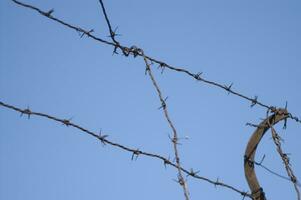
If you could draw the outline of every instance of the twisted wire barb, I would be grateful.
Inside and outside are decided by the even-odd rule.
[[[203,73],[193,73],[186,69],[173,66],[157,59],[151,57],[145,54],[142,54],[138,52],[134,51],[134,48],[124,46],[115,40],[115,33],[112,29],[111,24],[110,27],[110,36],[114,35],[113,43],[106,40],[102,39],[98,37],[93,34],[94,29],[86,30],[80,27],[73,25],[55,17],[52,15],[53,9],[46,12],[36,7],[16,0],[11,0],[15,3],[19,5],[36,11],[40,14],[63,25],[76,31],[81,34],[81,38],[85,35],[97,41],[114,47],[114,53],[116,53],[119,48],[125,56],[134,55],[134,57],[139,56],[145,58],[151,62],[156,63],[162,68],[167,68],[173,71],[183,73],[191,77],[196,80],[221,89],[225,90],[228,94],[232,94],[248,101],[251,103],[251,107],[258,105],[264,108],[273,110],[271,109],[277,108],[274,106],[270,106],[259,101],[257,95],[253,98],[247,96],[239,92],[233,90],[232,87],[233,83],[228,86],[214,81],[208,80],[200,76]],[[291,113],[287,113],[289,114],[289,118],[301,124],[301,119]],[[109,21],[106,17],[107,24],[110,24]]]
[[[31,111],[29,108],[23,109],[17,107],[0,101],[0,106],[5,107],[11,110],[18,112],[22,115],[27,115],[28,119],[30,119],[30,116],[37,116],[45,118],[65,125],[68,127],[72,127],[77,129],[99,140],[104,144],[107,144],[131,153],[132,155],[137,156],[142,155],[163,161],[164,166],[169,165],[177,169],[179,169],[178,165],[163,156],[153,153],[143,151],[136,148],[128,147],[124,145],[111,141],[107,139],[107,135],[104,135],[98,134],[85,128],[66,119],[62,119],[48,114],[37,112]],[[180,170],[188,176],[207,182],[216,186],[219,186],[227,188],[242,195],[242,196],[251,198],[251,195],[249,193],[245,192],[225,183],[219,181],[215,181],[205,177],[199,175],[195,172],[192,170],[188,170],[180,166]]]

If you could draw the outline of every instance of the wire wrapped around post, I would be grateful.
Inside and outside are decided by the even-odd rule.
[[[257,147],[262,138],[266,132],[269,128],[277,123],[282,120],[284,120],[289,117],[289,115],[286,109],[278,109],[274,111],[274,114],[268,117],[260,123],[257,127],[257,128],[250,138],[245,151],[244,162],[244,166],[245,176],[252,194],[253,199],[256,200],[266,200],[264,192],[257,179],[255,171],[254,166],[255,161],[254,160]]]

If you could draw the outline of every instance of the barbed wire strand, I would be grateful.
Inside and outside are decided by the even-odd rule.
[[[254,162],[254,164],[262,168],[272,174],[278,177],[288,181],[293,182],[291,179],[284,176],[272,170],[268,167],[264,165],[263,164],[258,162]],[[300,183],[296,181],[296,185],[299,187],[301,187]]]
[[[265,170],[271,174],[280,178],[284,180],[286,180],[290,182],[292,182],[291,178],[285,177],[287,176],[282,175],[279,173],[278,173],[275,171],[264,165],[263,163],[265,156],[266,155],[264,155],[260,162],[256,161],[254,161],[248,160],[248,162],[252,163],[260,167]],[[301,187],[301,185],[297,180],[296,182],[297,186],[300,187]],[[252,124],[252,126],[261,127],[266,127],[264,126],[259,126]]]
[[[107,25],[109,29],[110,34],[110,38],[112,39],[115,44],[119,44],[119,43],[115,38],[116,34],[115,31],[113,31],[112,27],[107,14],[104,4],[102,0],[99,0],[100,5],[101,3],[102,12],[104,15]]]
[[[44,113],[31,111],[29,108],[23,109],[0,101],[0,106],[19,112],[22,116],[26,114],[29,120],[31,116],[37,116],[51,120],[62,124],[68,127],[72,127],[77,129],[99,140],[104,144],[107,144],[131,153],[132,157],[142,155],[163,161],[164,166],[168,165],[173,167],[179,169],[178,165],[163,156],[153,153],[145,152],[136,148],[127,147],[127,146],[111,141],[107,139],[107,135],[102,134],[101,132],[98,134],[68,120],[69,119],[61,119],[57,117]],[[227,188],[243,196],[243,197],[247,197],[252,198],[251,194],[247,192],[238,189],[228,184],[222,182],[218,180],[215,181],[205,177],[198,175],[197,172],[180,167],[180,170],[188,176],[207,182],[215,186],[219,186]]]
[[[231,89],[232,84],[228,86],[213,81],[207,80],[201,77],[201,73],[197,73],[195,74],[185,69],[181,68],[174,67],[166,63],[150,57],[140,52],[134,51],[137,49],[132,47],[130,48],[120,45],[115,39],[115,33],[110,26],[109,27],[110,31],[111,38],[113,39],[113,43],[100,38],[93,35],[92,33],[94,30],[92,29],[88,31],[82,28],[72,25],[52,16],[54,10],[52,9],[47,12],[43,11],[40,9],[31,5],[27,4],[15,0],[11,0],[16,4],[32,9],[38,12],[42,15],[59,23],[67,27],[75,30],[80,33],[82,38],[85,35],[99,42],[104,43],[108,45],[114,46],[114,53],[117,53],[117,49],[121,49],[124,55],[127,56],[131,54],[135,56],[142,56],[143,58],[155,63],[159,64],[159,66],[163,68],[167,68],[175,71],[184,73],[192,77],[197,80],[208,84],[225,90],[230,93],[247,100],[251,102],[251,107],[258,105],[268,109],[269,110],[275,110],[276,106],[269,106],[263,103],[258,101],[258,97],[251,98],[244,95]],[[293,182],[295,177],[289,165],[289,163],[287,160],[286,169]],[[297,122],[301,123],[301,121],[298,117],[294,116],[289,112],[289,118],[294,120]],[[294,183],[295,188],[298,196],[298,200],[300,200],[300,194],[296,184],[297,184],[297,179]],[[110,24],[108,19],[106,15],[106,22],[110,25]],[[273,133],[276,130],[271,129]],[[284,156],[288,156],[285,154],[281,155]],[[282,157],[283,160],[286,157]],[[218,184],[215,183],[215,185],[220,185]],[[277,150],[279,148],[277,145]],[[176,167],[178,166],[173,166]]]
[[[268,122],[269,126],[271,130],[272,136],[272,138],[276,146],[277,151],[279,154],[282,160],[286,170],[287,174],[289,177],[294,186],[294,188],[296,192],[297,196],[297,200],[301,200],[299,188],[298,190],[298,181],[296,176],[295,176],[291,166],[290,159],[288,156],[288,154],[283,152],[281,145],[281,138],[278,134],[274,128],[270,123],[268,120]],[[267,116],[269,112],[269,110],[268,109],[267,112]]]
[[[257,95],[253,98],[247,96],[239,92],[233,90],[232,87],[233,84],[227,85],[219,83],[214,81],[208,80],[200,76],[203,74],[201,72],[193,73],[186,69],[182,68],[174,67],[167,63],[151,57],[145,54],[143,54],[134,51],[134,48],[130,47],[123,46],[118,42],[110,42],[93,35],[94,29],[86,30],[80,27],[73,25],[55,17],[52,14],[54,10],[52,9],[48,11],[44,11],[36,7],[16,0],[11,0],[16,4],[36,11],[40,14],[63,25],[76,31],[81,34],[81,38],[85,35],[97,41],[114,47],[114,53],[117,53],[117,49],[120,49],[125,56],[134,55],[134,57],[139,56],[159,65],[162,69],[167,68],[173,71],[180,72],[185,74],[195,79],[196,80],[224,90],[229,94],[232,94],[248,101],[251,102],[251,107],[258,105],[264,108],[272,110],[277,106],[270,106],[259,101]],[[296,122],[301,123],[301,119],[289,112],[289,118]],[[110,29],[110,34],[116,35],[116,33]]]
[[[146,67],[146,71],[150,77],[151,80],[156,90],[160,100],[161,104],[161,108],[163,109],[165,118],[168,122],[169,125],[172,130],[173,134],[173,136],[171,140],[173,144],[175,159],[178,171],[178,183],[183,187],[184,195],[186,200],[189,200],[189,195],[187,183],[184,178],[181,170],[181,166],[179,152],[177,147],[178,143],[178,136],[177,131],[169,116],[167,108],[166,100],[164,99],[161,91],[155,79],[150,66],[147,59],[145,57],[144,60]]]

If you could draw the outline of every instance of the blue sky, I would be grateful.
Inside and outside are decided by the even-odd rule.
[[[113,48],[96,42],[43,17],[32,11],[20,7],[9,1],[0,1],[0,100],[22,108],[30,107],[33,111],[43,112],[62,118],[71,118],[73,122],[96,132],[101,129],[112,141],[150,152],[172,157],[173,149],[168,137],[171,133],[160,108],[160,102],[148,76],[144,75],[145,69],[142,59],[116,55],[112,56]],[[259,100],[267,104],[282,107],[288,100],[288,109],[300,119],[301,115],[300,101],[301,49],[300,1],[233,1],[140,1],[136,0],[120,1],[104,1],[113,27],[118,27],[120,43],[128,46],[135,45],[144,49],[145,53],[175,66],[185,68],[193,72],[203,72],[204,78],[228,85],[233,82],[233,89],[251,97],[258,96]],[[0,199],[28,200],[43,199],[49,200],[78,199],[184,199],[181,188],[172,180],[176,178],[176,170],[170,167],[165,169],[161,161],[141,156],[135,161],[131,161],[131,154],[109,146],[104,146],[94,139],[76,130],[35,116],[29,120],[10,110],[0,107]],[[183,167],[199,170],[199,175],[219,180],[243,190],[248,190],[243,171],[243,156],[246,144],[254,128],[245,126],[247,122],[258,123],[265,115],[266,110],[258,106],[250,108],[250,103],[219,89],[196,81],[186,75],[167,70],[162,74],[154,67],[154,73],[164,95],[168,97],[167,103],[170,115],[181,137],[190,139],[182,139],[179,148]],[[45,1],[25,1],[47,11],[54,7],[53,15],[70,23],[89,29],[93,28],[97,36],[107,39],[108,31],[97,0],[81,1]],[[258,177],[269,199],[297,199],[292,184],[257,167]],[[297,177],[301,178],[300,124],[290,121],[286,130],[281,129],[282,125],[277,126],[279,133],[285,140],[283,147],[290,155],[292,165]],[[241,199],[240,195],[224,188],[214,186],[202,181],[188,178],[188,185],[192,199]],[[265,155],[264,165],[284,175],[285,171],[269,133],[264,138],[258,150],[257,159]]]

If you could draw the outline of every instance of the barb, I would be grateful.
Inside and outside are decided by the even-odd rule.
[[[27,4],[21,2],[16,0],[11,0],[15,3],[19,5],[36,11],[40,14],[63,25],[76,31],[81,33],[81,37],[85,35],[97,41],[114,47],[113,53],[117,53],[117,50],[120,49],[124,56],[134,55],[134,57],[139,56],[159,65],[159,67],[163,69],[167,68],[173,71],[183,73],[191,77],[196,80],[207,84],[221,89],[225,91],[229,94],[232,94],[246,100],[250,102],[252,107],[258,105],[264,108],[268,109],[277,108],[274,106],[270,106],[261,102],[257,100],[257,97],[253,98],[247,96],[243,94],[232,89],[232,87],[213,81],[205,79],[206,78],[201,77],[201,73],[193,73],[186,69],[172,66],[164,62],[144,54],[138,53],[133,50],[133,48],[129,47],[123,46],[118,42],[115,39],[114,31],[110,27],[110,35],[113,41],[114,42],[110,42],[100,38],[92,34],[93,29],[88,31],[80,27],[75,26],[63,21],[63,20],[57,18],[52,15],[53,10],[48,11],[44,11],[34,6]],[[289,118],[301,124],[301,120],[297,117],[290,113],[289,114]],[[107,24],[110,25],[108,18],[106,18]],[[111,36],[114,35],[114,37]]]
[[[37,116],[51,120],[62,124],[66,125],[66,127],[72,127],[81,131],[99,140],[103,144],[107,144],[131,153],[133,158],[134,158],[134,156],[142,155],[163,161],[164,166],[170,165],[171,166],[177,169],[178,169],[178,166],[174,163],[170,161],[170,159],[160,155],[143,151],[136,148],[127,147],[127,146],[111,141],[107,139],[108,135],[102,135],[102,133],[101,132],[97,134],[85,128],[70,121],[71,120],[62,119],[43,113],[31,111],[29,108],[23,109],[14,106],[0,101],[0,106],[5,107],[11,110],[18,112],[22,115],[27,115],[29,120],[31,115],[32,116]],[[205,181],[211,184],[218,185],[227,188],[244,196],[251,198],[251,196],[249,193],[245,192],[225,183],[219,182],[214,181],[208,178],[201,176],[198,175],[190,170],[185,169],[182,167],[179,169],[184,173],[194,178]]]
[[[174,150],[175,158],[178,171],[178,180],[177,182],[182,186],[184,193],[185,199],[188,200],[189,200],[189,193],[187,183],[184,178],[182,173],[180,159],[179,152],[177,147],[178,143],[178,136],[177,131],[170,118],[168,113],[166,101],[166,98],[164,99],[161,91],[155,79],[150,66],[147,59],[145,57],[144,60],[146,67],[146,72],[148,72],[148,74],[156,90],[160,100],[162,109],[163,109],[164,113],[164,115],[169,125],[173,132],[173,137],[171,141],[172,141]]]
[[[246,126],[249,126],[257,128],[267,128],[267,126],[263,125],[259,125],[251,123],[247,122],[249,123],[246,123]]]
[[[295,192],[296,190],[297,198],[299,200],[301,199],[300,194],[300,192],[298,188],[298,181],[296,176],[295,176],[293,171],[291,167],[290,160],[287,153],[284,153],[281,146],[281,138],[276,131],[272,125],[268,122],[269,126],[271,129],[272,137],[274,142],[276,146],[277,151],[279,154],[284,164],[287,174],[289,177],[294,186]],[[269,109],[267,112],[268,115],[269,111]]]

